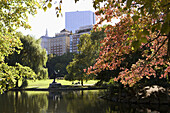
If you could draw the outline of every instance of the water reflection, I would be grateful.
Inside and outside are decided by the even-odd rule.
[[[157,112],[155,113],[164,112],[162,113],[170,112],[170,109],[168,105],[148,105],[136,105],[115,103],[98,98],[100,94],[104,92],[102,91],[98,91],[95,90],[91,91],[80,91],[50,92],[34,92],[30,91],[24,92],[9,92],[0,96],[0,113],[137,113],[142,112],[140,113],[151,112]]]
[[[48,105],[48,94],[46,93],[41,93],[25,92],[8,92],[8,93],[1,95],[0,96],[0,113],[44,113],[41,111],[45,111],[47,109]]]

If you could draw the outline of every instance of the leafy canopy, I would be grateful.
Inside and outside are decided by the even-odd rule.
[[[51,54],[48,56],[47,66],[48,70],[49,77],[52,78],[54,77],[54,72],[58,70],[60,70],[60,72],[56,75],[59,77],[63,77],[67,74],[66,67],[69,63],[70,62],[72,61],[73,57],[73,53],[66,53],[60,56],[55,55]]]
[[[47,69],[43,68],[46,67],[47,57],[46,50],[41,48],[40,42],[42,41],[39,39],[37,40],[33,38],[35,37],[29,36],[30,35],[25,36],[21,33],[20,32],[16,34],[20,39],[23,45],[22,47],[24,48],[20,51],[20,54],[19,54],[16,52],[15,52],[11,55],[9,55],[6,61],[9,64],[7,65],[15,66],[16,63],[19,63],[24,66],[28,66],[37,74],[39,79],[42,78],[40,79],[44,78],[44,79],[48,77],[47,73]],[[46,72],[43,72],[44,71]]]
[[[160,78],[167,77],[168,79],[168,74],[170,71],[170,64],[169,60],[170,52],[170,31],[169,27],[170,23],[169,12],[169,2],[166,0],[157,0],[159,1],[154,0],[150,1],[146,0],[117,0],[119,1],[111,0],[94,0],[94,7],[99,10],[96,13],[99,19],[99,23],[96,26],[103,23],[104,21],[108,22],[112,22],[114,18],[120,19],[120,22],[114,25],[108,25],[105,31],[107,35],[104,40],[100,41],[103,45],[101,48],[100,54],[94,66],[89,68],[87,72],[88,74],[92,73],[96,73],[100,72],[105,69],[114,70],[120,67],[121,70],[118,76],[113,80],[120,81],[122,84],[132,86],[137,82],[143,78],[144,76],[149,79],[152,75],[156,77],[156,72],[155,70],[160,68],[165,67],[164,71],[160,74]],[[142,53],[143,58],[138,60],[136,63],[132,64],[130,68],[128,68],[125,66],[120,66],[120,64],[126,59],[121,56],[137,51],[138,49],[143,50]],[[104,1],[104,7],[100,7],[100,3]]]
[[[17,67],[10,66],[4,61],[6,57],[14,52],[14,51],[19,52],[22,48],[22,44],[19,38],[15,34],[16,29],[20,27],[29,28],[31,27],[27,24],[28,13],[29,14],[33,15],[37,13],[36,12],[37,8],[40,8],[40,6],[36,0],[30,0],[32,1],[24,0],[1,0],[0,3],[0,26],[1,30],[0,28],[0,84],[1,92],[7,89],[7,85],[8,86],[11,86],[9,87],[8,88],[12,88],[15,84],[15,80],[14,78],[19,75],[18,74],[19,69],[24,68],[24,69],[26,68],[18,64],[17,65]],[[28,67],[26,72],[28,72],[29,74],[30,71]],[[19,66],[19,68],[16,68],[18,67]]]
[[[78,45],[77,44],[79,53],[74,55],[73,61],[67,66],[68,76],[67,74],[66,79],[71,80],[87,80],[92,79],[94,78],[94,74],[90,75],[88,75],[83,71],[86,71],[87,70],[83,68],[88,68],[89,66],[94,65],[95,61],[99,54],[100,44],[100,40],[102,40],[105,36],[105,35],[104,31],[105,27],[103,27],[101,32],[99,29],[93,30],[92,29],[91,34],[85,34],[81,35],[79,39],[80,41]]]

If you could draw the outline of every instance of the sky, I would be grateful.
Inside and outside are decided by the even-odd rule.
[[[61,30],[65,28],[65,12],[78,11],[91,11],[95,12],[94,8],[93,7],[92,0],[81,0],[79,1],[75,4],[74,0],[63,0],[62,7],[62,12],[63,16],[57,18],[56,14],[55,5],[57,4],[53,4],[53,5],[49,10],[49,7],[45,13],[42,9],[37,11],[39,12],[35,15],[34,16],[30,15],[29,14],[28,21],[28,22],[31,26],[32,27],[31,30],[26,30],[23,28],[21,28],[17,31],[21,31],[24,35],[28,35],[28,34],[35,37],[36,39],[40,38],[40,37],[45,35],[46,31],[47,28],[48,32],[48,36],[53,37],[51,36],[55,36],[55,33],[59,33]]]

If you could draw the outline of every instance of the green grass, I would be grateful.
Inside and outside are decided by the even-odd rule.
[[[46,80],[35,80],[37,81],[28,80],[28,86],[25,88],[48,88],[50,83],[54,82],[53,81],[53,79],[48,79]],[[57,80],[56,78],[56,82],[59,83],[61,83],[63,85],[72,85],[72,81],[61,80]],[[87,81],[84,81],[84,85],[93,85],[99,81],[97,80],[88,80],[90,81],[85,82]],[[79,81],[74,81],[74,83],[78,82]]]

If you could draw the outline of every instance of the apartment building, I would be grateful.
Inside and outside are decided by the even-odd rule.
[[[59,56],[63,55],[64,53],[69,52],[70,46],[70,32],[65,29],[63,29],[60,33],[56,33],[55,36],[56,37],[48,37],[48,35],[42,36],[41,39],[41,44],[42,48],[45,48],[47,52],[47,54],[55,54]]]
[[[70,44],[70,39],[69,35],[70,37],[70,32],[65,29],[64,29],[59,33],[57,33],[56,32],[55,37],[50,38],[49,41],[49,54],[55,54],[59,56],[63,55],[64,53],[69,52]]]

